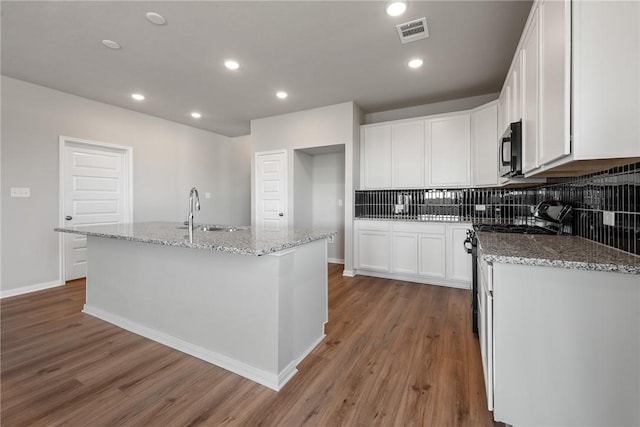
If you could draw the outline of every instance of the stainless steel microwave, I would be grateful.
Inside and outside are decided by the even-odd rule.
[[[511,177],[522,176],[522,121],[510,123],[499,142],[499,174],[503,177]]]

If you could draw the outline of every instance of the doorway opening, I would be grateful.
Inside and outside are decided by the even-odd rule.
[[[345,213],[344,209],[345,193],[345,144],[299,149],[294,150],[294,227],[310,228],[336,231],[337,233],[332,242],[328,243],[328,262],[343,264],[345,255]]]

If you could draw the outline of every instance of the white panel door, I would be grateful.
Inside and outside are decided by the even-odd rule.
[[[393,188],[420,188],[424,186],[425,165],[423,120],[408,122],[397,124],[392,126],[393,139],[392,144],[392,158]]]
[[[417,256],[418,252],[417,241],[417,233],[394,232],[392,238],[392,272],[416,275],[418,271],[418,261]]]
[[[430,163],[430,179],[428,185],[437,187],[460,186],[470,186],[471,139],[470,114],[463,114],[434,119],[426,120],[426,138],[429,151],[427,156]]]
[[[381,126],[367,127],[363,129],[361,149],[362,153],[362,184],[364,189],[390,188],[392,184],[391,174],[392,162],[391,125],[379,125]]]
[[[284,229],[287,223],[286,212],[287,208],[286,179],[286,151],[275,152],[256,153],[256,162],[255,166],[256,172],[255,192],[256,202],[256,224],[261,230],[268,231],[279,231]]]
[[[129,173],[130,164],[126,150],[104,146],[87,144],[67,138],[63,140],[63,204],[64,226],[77,228],[85,226],[121,223],[131,220]],[[86,277],[87,260],[86,255],[87,248],[86,237],[64,232],[65,281]]]
[[[445,236],[436,234],[421,234],[418,238],[418,248],[419,258],[418,262],[419,266],[418,275],[427,276],[445,278]]]

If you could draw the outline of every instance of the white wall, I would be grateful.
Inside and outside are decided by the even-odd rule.
[[[277,116],[254,120],[251,123],[251,135],[254,152],[259,152],[283,149],[287,149],[288,167],[288,205],[290,221],[295,218],[295,210],[294,199],[295,192],[294,171],[294,159],[293,150],[341,144],[345,144],[345,259],[345,271],[348,275],[353,270],[352,257],[353,188],[354,173],[359,173],[357,166],[359,162],[359,148],[359,127],[363,118],[358,106],[351,102],[334,105]],[[252,220],[255,220],[254,191],[252,180]]]
[[[341,153],[318,154],[312,156],[312,211],[313,227],[320,229],[334,229],[338,232],[334,239],[334,243],[328,245],[328,258],[332,260],[344,260],[345,212],[344,202],[345,194],[345,154]],[[338,206],[338,200],[342,200],[342,206]]]
[[[116,107],[2,76],[1,183],[2,258],[0,291],[58,281],[60,277],[58,234],[52,230],[58,225],[59,135],[133,147],[134,221],[168,220],[183,221],[186,217],[189,189],[195,185],[200,191],[202,210],[196,214],[196,221],[229,224],[249,224],[250,218],[251,139],[247,137],[231,138],[124,109]],[[31,187],[31,197],[22,199],[9,197],[11,187]],[[212,193],[212,199],[204,199],[205,192]]]
[[[313,228],[313,164],[313,156],[298,150],[294,150],[294,213],[293,226],[303,228]]]
[[[366,114],[364,124],[378,123],[388,121],[405,119],[458,111],[472,109],[497,99],[499,98],[499,93],[489,94],[440,102],[398,109]]]

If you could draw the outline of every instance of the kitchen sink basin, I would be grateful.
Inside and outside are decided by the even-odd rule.
[[[197,225],[199,226],[194,226],[194,231],[209,231],[230,232],[236,231],[239,229],[235,227],[221,227],[217,226]],[[187,230],[189,226],[180,226],[176,228],[182,230]]]

